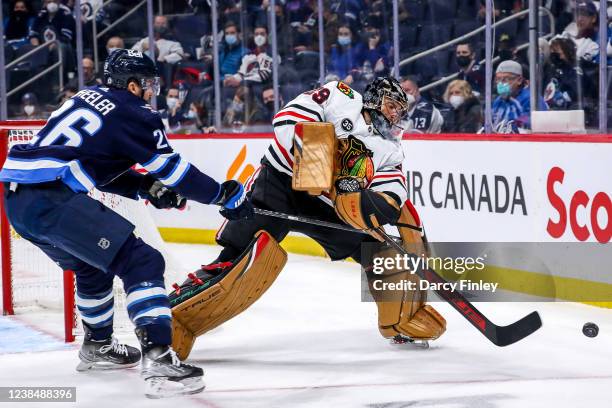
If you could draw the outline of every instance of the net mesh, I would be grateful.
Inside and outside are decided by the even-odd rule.
[[[37,247],[21,237],[11,227],[10,234],[11,258],[11,284],[14,308],[16,313],[23,313],[40,308],[61,312],[67,295],[74,297],[74,293],[64,294],[63,273],[62,269],[49,258]],[[136,226],[134,234],[161,252],[166,261],[166,286],[185,275],[185,270],[177,259],[170,254],[143,200],[136,201],[94,189],[89,195],[129,220]],[[126,296],[120,279],[115,276],[114,287],[115,307],[114,325],[115,331],[123,332],[133,330],[126,309]],[[8,149],[15,145],[27,143],[37,134],[37,129],[8,129]],[[74,318],[72,323],[74,335],[83,334],[80,319]],[[79,313],[74,309],[73,314],[77,317]]]

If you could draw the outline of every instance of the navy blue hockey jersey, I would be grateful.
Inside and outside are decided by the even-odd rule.
[[[0,181],[30,184],[61,180],[75,192],[87,192],[96,187],[101,190],[119,194],[136,199],[139,185],[142,176],[129,168],[138,163],[157,179],[183,196],[204,203],[209,203],[216,198],[220,190],[220,185],[210,177],[202,173],[173,150],[168,142],[160,115],[145,102],[128,91],[96,86],[80,91],[53,113],[46,124],[29,144],[17,145],[12,148],[0,173]]]

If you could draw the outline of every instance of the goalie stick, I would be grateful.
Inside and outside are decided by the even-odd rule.
[[[515,343],[530,335],[542,326],[541,318],[536,310],[519,320],[507,326],[498,326],[492,322],[459,292],[446,289],[433,290],[444,300],[454,307],[458,312],[495,345],[502,347]],[[254,213],[299,222],[355,232],[367,233],[366,231],[355,229],[349,226],[313,219],[306,217],[296,216],[278,212],[255,208]],[[445,279],[432,269],[418,268],[415,272],[420,278],[432,283],[446,283]],[[411,257],[417,256],[410,253],[385,232],[383,228],[379,226],[376,230],[388,244],[401,253]],[[435,285],[439,287],[446,287],[446,285]],[[416,229],[419,227],[405,225]]]
[[[261,215],[268,216],[299,222],[331,228],[364,234],[368,235],[368,232],[351,227],[351,226],[314,219],[277,212],[258,208],[254,208],[254,213]],[[421,232],[422,228],[414,225],[402,223],[397,223],[393,226],[399,226],[409,228]]]

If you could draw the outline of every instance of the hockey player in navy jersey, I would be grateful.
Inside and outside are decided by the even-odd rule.
[[[81,362],[76,370],[131,367],[139,363],[141,355],[138,349],[118,343],[113,337],[113,279],[116,274],[122,279],[127,296],[127,308],[142,349],[142,373],[147,385],[146,396],[159,397],[202,391],[204,387],[202,368],[180,363],[172,349],[171,312],[164,284],[164,259],[159,252],[134,235],[134,226],[127,220],[86,194],[94,188],[133,199],[146,198],[157,208],[180,208],[188,198],[202,203],[220,205],[222,214],[231,220],[249,217],[253,208],[245,196],[243,186],[235,181],[217,182],[186,161],[169,146],[160,115],[146,103],[159,89],[158,72],[150,58],[137,51],[121,49],[110,54],[104,65],[104,85],[81,90],[52,114],[47,123],[30,143],[13,147],[0,173],[0,181],[4,182],[6,214],[17,233],[37,246],[62,267],[75,272],[77,290],[76,301],[85,329],[85,339],[79,354]],[[137,162],[149,172],[143,175],[131,169]]]

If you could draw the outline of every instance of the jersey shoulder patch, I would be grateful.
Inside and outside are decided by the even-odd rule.
[[[338,81],[336,86],[339,91],[351,99],[354,99],[354,92],[352,88],[348,85],[342,81]]]

